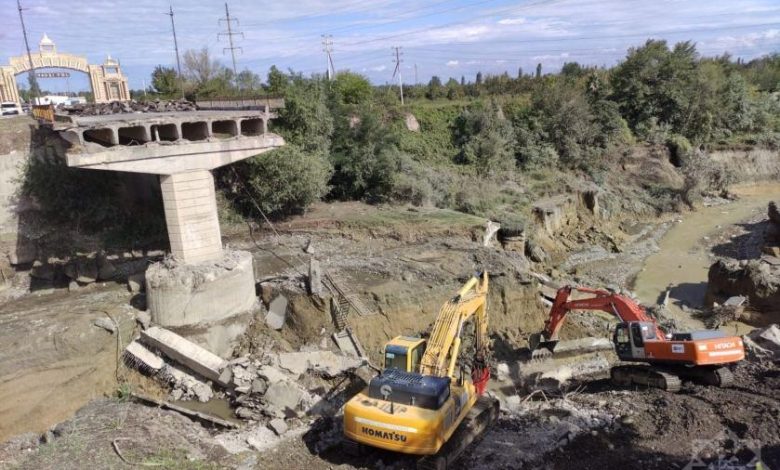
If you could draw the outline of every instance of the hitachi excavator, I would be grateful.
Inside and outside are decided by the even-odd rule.
[[[381,373],[370,381],[368,387],[347,402],[344,411],[344,430],[347,450],[354,451],[361,446],[369,446],[403,453],[423,456],[418,462],[418,468],[442,470],[452,465],[467,446],[495,421],[498,413],[498,401],[482,394],[490,377],[487,300],[488,286],[487,272],[480,277],[474,276],[461,288],[457,295],[442,306],[428,339],[399,336],[386,343],[384,350],[384,367]],[[464,359],[461,348],[464,325],[469,319],[474,321],[474,354]]]
[[[575,310],[597,310],[612,314],[621,319],[613,334],[613,341],[618,358],[623,361],[647,363],[647,365],[622,365],[611,369],[612,382],[620,386],[636,384],[654,387],[672,391],[679,391],[682,378],[696,380],[713,386],[728,387],[733,381],[733,376],[726,365],[744,360],[745,352],[741,338],[727,335],[720,331],[710,330],[685,333],[666,333],[646,313],[644,309],[629,298],[603,290],[566,286],[559,289],[542,332],[532,335],[529,339],[529,347],[537,357],[539,352],[553,352],[559,339],[559,333],[568,312]],[[594,295],[590,298],[569,300],[573,291]]]

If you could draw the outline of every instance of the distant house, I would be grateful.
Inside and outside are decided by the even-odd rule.
[[[34,99],[35,105],[47,105],[51,104],[56,106],[62,104],[70,104],[71,97],[67,96],[59,95],[45,95]]]

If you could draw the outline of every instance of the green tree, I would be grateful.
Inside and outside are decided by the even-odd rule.
[[[278,111],[279,117],[273,121],[274,130],[282,135],[287,142],[298,146],[306,152],[317,153],[323,155],[328,155],[330,148],[331,139],[334,129],[334,120],[328,105],[328,99],[324,81],[305,79],[299,76],[293,76],[284,89],[285,107]]]
[[[428,99],[435,100],[443,97],[446,92],[442,85],[441,79],[437,76],[432,76],[427,88],[426,95]]]
[[[538,63],[536,67],[536,77],[537,79],[541,77],[542,73],[542,64],[540,63]]]
[[[245,161],[237,171],[243,174],[249,191],[265,213],[278,216],[302,213],[310,205],[324,196],[329,191],[328,182],[332,169],[326,158],[319,154],[309,153],[294,145],[287,146],[259,155]],[[251,211],[253,207],[252,201],[246,200],[240,192],[237,196],[240,203]]]
[[[155,92],[168,97],[175,95],[178,91],[179,85],[177,82],[177,74],[174,68],[157,65],[152,73],[151,84]]]
[[[272,65],[268,73],[267,81],[268,93],[274,96],[283,96],[288,84],[288,77],[274,65]]]
[[[366,103],[370,100],[373,94],[373,89],[368,79],[361,75],[346,71],[336,73],[336,75],[332,83],[332,89],[337,101],[344,104],[354,105],[358,105]]]
[[[479,106],[464,110],[456,120],[454,124],[454,136],[455,144],[461,149],[458,158],[459,163],[473,164],[480,175],[494,174],[514,168],[515,160],[513,151],[514,131],[511,123],[503,117],[502,112],[496,103],[492,102],[485,106]]]
[[[261,90],[262,86],[262,81],[260,77],[252,71],[245,69],[238,74],[236,78],[236,84],[243,94],[253,94],[253,93]]]

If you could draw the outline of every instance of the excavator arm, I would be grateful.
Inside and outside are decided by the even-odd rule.
[[[486,360],[489,349],[489,341],[487,336],[488,316],[487,307],[488,277],[485,271],[480,277],[472,277],[461,289],[456,296],[443,305],[437,317],[424,354],[420,364],[420,374],[454,378],[456,366],[461,344],[461,335],[464,323],[473,317],[475,325],[475,370],[472,371],[475,384],[488,373]]]
[[[573,310],[582,310],[601,311],[615,315],[622,322],[638,321],[656,323],[646,313],[643,308],[629,298],[604,290],[581,287],[564,286],[558,290],[543,331],[533,335],[529,338],[529,348],[533,351],[543,346],[552,351],[557,343],[560,330],[568,313]],[[569,300],[573,291],[595,295],[592,298]],[[664,338],[665,334],[656,324],[657,337]]]

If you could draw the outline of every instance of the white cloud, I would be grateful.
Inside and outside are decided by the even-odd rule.
[[[459,61],[457,60],[449,60],[446,64],[446,66],[451,67],[455,67],[459,65]]]
[[[498,24],[505,25],[518,25],[525,24],[527,20],[525,18],[521,17],[516,17],[518,18],[505,18],[498,21]]]
[[[370,67],[371,72],[372,71],[379,72],[385,71],[387,68],[387,66],[385,65],[380,65],[378,66]]]

